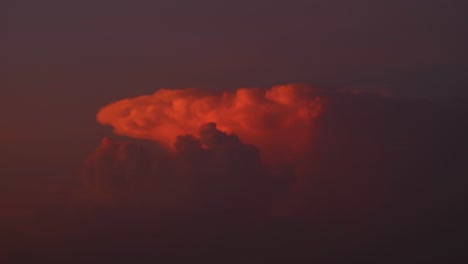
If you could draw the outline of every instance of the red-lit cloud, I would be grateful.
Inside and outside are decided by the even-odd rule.
[[[39,193],[48,199],[31,198],[29,190],[44,188],[51,178],[39,178],[40,168],[24,162],[33,172],[19,178],[26,186],[34,176],[41,179],[41,183],[25,192],[4,196],[4,206],[0,205],[4,218],[0,223],[0,261],[8,263],[28,263],[40,261],[50,263],[88,262],[90,258],[99,262],[151,263],[158,262],[185,263],[208,256],[206,263],[225,263],[228,255],[236,263],[244,263],[246,255],[255,263],[294,262],[299,259],[301,263],[328,262],[329,255],[340,259],[332,263],[367,262],[380,263],[389,256],[387,249],[391,247],[395,262],[406,257],[407,250],[417,247],[413,254],[418,260],[429,252],[460,244],[451,242],[466,229],[466,140],[467,129],[462,125],[468,112],[464,107],[415,102],[353,92],[319,93],[306,86],[288,85],[268,90],[246,89],[231,93],[212,93],[199,90],[160,90],[156,95],[124,100],[104,108],[98,115],[113,126],[119,134],[146,140],[104,138],[81,167],[80,184],[66,187],[55,195],[49,187]],[[264,154],[272,154],[271,149],[282,149],[284,155],[294,158],[264,161]],[[235,113],[234,102],[250,99],[254,102],[238,108],[241,112]],[[0,175],[13,178],[12,171],[0,165]],[[207,100],[205,115],[195,115],[196,111]],[[18,206],[22,197],[35,206]],[[309,118],[300,117],[301,108],[310,112]],[[51,160],[49,165],[55,167],[62,161],[58,158]],[[176,112],[179,104],[191,110]],[[179,99],[189,101],[185,103],[173,103]],[[226,118],[217,112],[232,114]],[[163,147],[153,141],[158,141],[170,147]]]
[[[261,151],[268,152],[293,154],[301,150],[310,138],[312,125],[315,119],[321,112],[323,107],[321,100],[311,86],[298,84],[275,86],[267,90],[255,88],[241,88],[233,92],[212,92],[195,89],[170,90],[164,89],[158,90],[154,94],[121,100],[106,106],[99,111],[96,119],[102,124],[112,126],[117,134],[134,138],[151,139],[172,147],[178,135],[196,135],[200,126],[206,123],[214,122],[220,130],[238,135],[243,142],[257,146]]]

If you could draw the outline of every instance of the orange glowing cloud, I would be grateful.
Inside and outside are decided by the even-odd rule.
[[[175,90],[161,89],[152,94],[121,100],[106,106],[98,112],[97,119],[100,124],[112,126],[117,134],[135,138],[155,140],[171,148],[178,136],[188,134],[197,135],[200,126],[209,122],[215,122],[220,130],[238,135],[243,142],[257,146],[262,151],[273,151],[277,153],[292,153],[299,150],[309,138],[314,119],[322,112],[322,103],[320,98],[310,86],[299,84],[275,86],[267,90],[256,88],[241,88],[233,92],[218,92],[195,89],[181,89]]]

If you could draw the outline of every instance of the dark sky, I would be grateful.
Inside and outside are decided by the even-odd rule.
[[[276,84],[302,82],[324,86],[348,86],[366,89],[389,90],[396,96],[438,99],[466,98],[468,59],[466,49],[468,41],[465,1],[448,0],[378,1],[371,0],[255,1],[111,1],[97,0],[67,1],[3,0],[0,7],[1,13],[0,69],[2,74],[0,124],[4,138],[11,134],[24,138],[30,138],[32,129],[36,135],[57,137],[78,136],[95,133],[95,113],[102,106],[117,99],[150,93],[161,87],[175,88],[196,87],[221,89],[241,87],[269,87]]]
[[[43,136],[57,130],[62,137],[65,132],[81,136],[95,129],[94,115],[101,106],[121,98],[154,92],[158,88],[206,87],[220,89],[257,86],[264,87],[285,83],[305,82],[313,85],[362,87],[366,89],[387,90],[398,96],[440,99],[466,97],[468,40],[465,1],[447,0],[379,1],[371,0],[259,1],[177,1],[157,0],[126,1],[84,0],[80,1],[48,0],[3,0],[0,5],[1,14],[0,69],[2,73],[0,124],[3,134],[31,134],[24,131],[34,129],[36,134]]]
[[[330,85],[360,85],[391,86],[403,95],[430,95],[453,96],[463,92],[454,79],[462,79],[462,69],[466,69],[467,57],[463,52],[468,43],[466,31],[467,23],[463,1],[448,0],[376,1],[365,0],[349,1],[342,0],[326,1],[146,1],[59,1],[7,0],[2,2],[2,44],[2,71],[6,71],[8,78],[7,95],[19,93],[9,90],[19,90],[36,95],[94,97],[109,98],[151,91],[158,87],[182,87],[191,86],[214,87],[267,86],[278,83],[301,82]]]
[[[80,246],[101,252],[103,241],[110,243],[109,250],[126,238],[107,238],[108,232],[117,234],[121,224],[140,239],[141,230],[155,227],[151,222],[125,224],[132,214],[124,208],[100,210],[81,203],[81,192],[71,188],[82,188],[83,163],[97,183],[97,192],[112,188],[114,178],[128,177],[129,183],[121,183],[123,191],[133,186],[135,173],[143,178],[166,177],[168,182],[156,186],[163,191],[154,193],[164,208],[186,191],[178,180],[200,183],[203,198],[200,206],[221,203],[230,197],[209,196],[211,190],[217,192],[217,181],[240,186],[245,182],[254,200],[262,196],[267,200],[290,185],[254,177],[286,175],[292,179],[293,202],[298,199],[298,219],[322,218],[338,238],[342,232],[333,221],[354,227],[342,247],[329,242],[344,258],[353,251],[378,249],[375,263],[397,263],[383,256],[395,247],[405,249],[418,246],[413,256],[430,258],[437,249],[462,248],[454,236],[466,230],[466,155],[466,108],[462,103],[468,101],[468,21],[466,0],[240,0],[234,1],[192,0],[0,0],[0,237],[7,237],[0,246],[0,263],[11,250],[18,257],[25,256],[25,248],[32,252],[69,246],[70,256],[80,255]],[[244,87],[267,87],[290,83],[305,83],[318,86],[327,110],[318,119],[313,143],[293,168],[279,166],[274,173],[259,163],[256,150],[237,138],[210,127],[208,135],[221,139],[213,149],[202,149],[202,142],[188,137],[180,139],[187,152],[154,154],[138,141],[124,142],[96,122],[96,114],[101,107],[123,98],[153,93],[159,88],[183,88],[192,87],[222,90]],[[266,243],[265,255],[277,252],[274,237],[300,237],[291,244],[285,239],[285,256],[295,255],[296,244],[304,255],[309,255],[309,244],[301,242],[312,237],[316,253],[328,255],[324,241],[336,241],[327,234],[320,238],[321,226],[304,227],[290,219],[294,224],[275,223],[264,229],[252,227],[262,242],[251,241],[251,230],[221,227],[233,244],[248,247]],[[174,223],[162,241],[199,246],[197,240],[187,240],[179,229],[184,224]],[[347,221],[351,211],[364,208],[356,217],[365,228],[364,232]],[[332,92],[336,89],[348,91],[368,91],[392,96],[353,95]],[[218,244],[216,232],[207,236],[201,246]],[[206,174],[205,169],[212,174],[213,187],[196,177]],[[200,217],[202,230],[211,230],[217,219],[206,222]],[[183,230],[203,233],[195,221]],[[232,205],[233,210],[245,205],[241,194]],[[294,142],[300,139],[286,136],[276,142]],[[96,231],[106,239],[101,240],[89,236]],[[187,202],[194,198],[189,187]],[[164,224],[159,213],[153,218]],[[364,243],[356,243],[355,232]]]

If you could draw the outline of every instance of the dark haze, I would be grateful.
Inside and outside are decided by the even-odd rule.
[[[468,112],[465,106],[407,101],[370,94],[322,94],[326,108],[317,119],[313,139],[304,155],[296,160],[273,164],[262,161],[260,151],[253,145],[244,144],[237,136],[220,131],[213,122],[200,126],[198,135],[182,135],[177,138],[174,150],[169,150],[154,142],[106,137],[84,163],[79,173],[80,183],[56,194],[34,217],[26,226],[4,226],[1,256],[8,263],[184,263],[191,261],[210,263],[448,263],[464,257],[463,240],[466,234],[467,171],[466,164],[467,129],[463,122]]]

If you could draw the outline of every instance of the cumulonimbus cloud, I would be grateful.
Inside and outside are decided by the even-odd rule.
[[[277,85],[269,89],[247,88],[241,88],[233,92],[210,92],[197,89],[184,89],[174,90],[160,89],[153,94],[120,100],[104,107],[97,113],[97,119],[100,124],[112,126],[117,134],[134,138],[151,139],[172,147],[176,140],[177,136],[187,134],[196,135],[200,126],[206,123],[214,122],[220,130],[238,135],[244,143],[255,144],[261,151],[272,152],[272,146],[276,146],[276,153],[293,153],[299,151],[310,138],[313,123],[324,108],[321,99],[312,87],[301,84]]]
[[[196,135],[177,136],[174,152],[170,152],[166,150],[158,151],[149,147],[130,142],[117,141],[105,138],[92,154],[88,158],[83,167],[83,179],[89,193],[98,201],[106,203],[127,203],[150,204],[154,208],[171,208],[176,211],[185,211],[189,210],[214,212],[221,210],[227,214],[233,212],[243,212],[254,209],[259,210],[269,205],[288,190],[288,177],[273,177],[262,164],[258,151],[254,146],[242,143],[237,136],[218,130],[215,123],[208,123],[201,126]]]
[[[48,202],[40,218],[33,220],[34,233],[26,233],[23,239],[7,239],[2,243],[14,260],[28,254],[34,257],[23,262],[28,263],[40,260],[57,263],[88,262],[90,258],[103,262],[121,262],[124,255],[128,263],[149,261],[185,263],[218,253],[218,257],[205,263],[226,263],[226,256],[240,257],[232,262],[246,262],[245,256],[256,262],[346,263],[351,262],[414,261],[406,256],[410,253],[417,261],[423,256],[430,260],[445,249],[445,256],[435,262],[444,263],[458,253],[449,251],[462,243],[455,242],[456,236],[466,230],[466,154],[467,128],[463,126],[467,111],[465,107],[410,101],[351,92],[319,93],[307,86],[285,85],[268,90],[241,89],[234,93],[208,92],[201,90],[160,90],[154,95],[122,100],[103,108],[98,115],[100,122],[113,126],[118,134],[130,137],[126,139],[105,138],[82,166],[82,179],[77,198],[60,199],[55,206]],[[271,146],[294,158],[264,163],[264,154],[271,154]],[[174,256],[181,256],[180,261],[174,261]],[[169,147],[152,142],[157,141]]]

